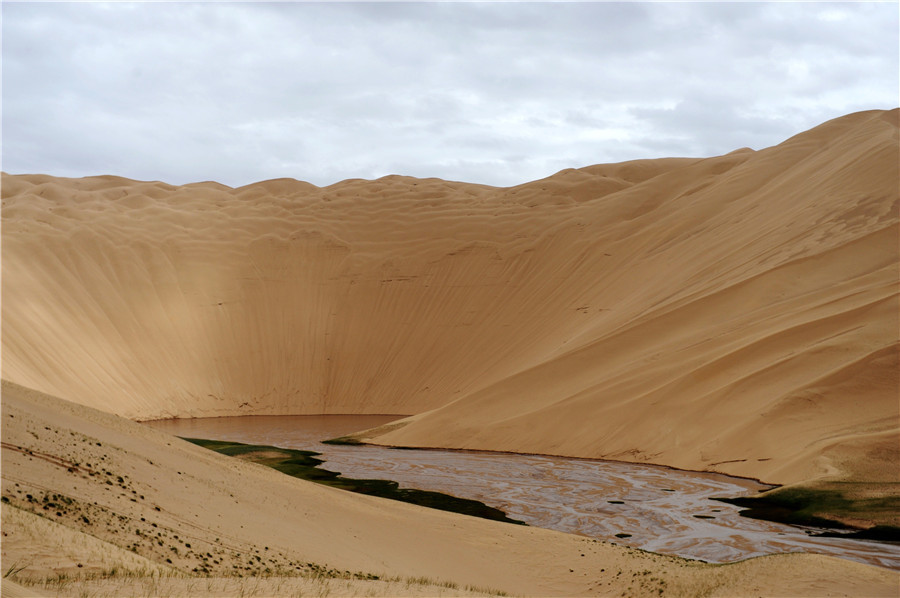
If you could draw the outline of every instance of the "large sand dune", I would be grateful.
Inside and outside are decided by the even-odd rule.
[[[898,110],[863,112],[836,119],[763,151],[739,150],[717,158],[648,160],[568,170],[510,189],[392,175],[375,181],[349,180],[324,188],[285,178],[233,189],[211,182],[178,187],[106,176],[78,179],[31,175],[3,176],[3,378],[132,419],[250,414],[369,413],[416,414],[405,426],[368,435],[382,443],[534,452],[652,462],[694,469],[711,469],[784,483],[837,474],[896,481],[898,434]]]

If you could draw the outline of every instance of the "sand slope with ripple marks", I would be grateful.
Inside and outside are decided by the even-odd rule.
[[[381,443],[516,451],[651,462],[693,469],[709,469],[784,483],[838,474],[896,482],[898,423],[898,111],[865,111],[836,119],[766,150],[741,150],[710,159],[659,159],[572,169],[511,189],[394,175],[373,181],[350,180],[321,188],[288,178],[233,189],[210,181],[179,187],[107,176],[71,180],[42,175],[3,175],[3,378],[129,418],[322,413],[414,413],[408,424],[373,438]]]

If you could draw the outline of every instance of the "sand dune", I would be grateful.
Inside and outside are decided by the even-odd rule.
[[[859,114],[832,121],[766,151],[733,154],[684,167],[613,196],[641,193],[641,227],[624,238],[631,264],[613,269],[613,281],[599,268],[593,297],[584,300],[585,326],[539,362],[412,421],[406,426],[376,437],[377,442],[543,452],[663,463],[691,469],[713,469],[785,483],[841,473],[897,481],[898,446],[898,173],[897,112]],[[848,457],[851,443],[870,447],[864,459]],[[669,179],[694,186],[682,192]],[[608,311],[589,317],[597,307]]]
[[[21,566],[3,595],[20,595],[39,580],[68,574],[68,580],[36,585],[45,594],[66,596],[179,595],[411,595],[487,595],[500,591],[516,595],[664,595],[671,596],[775,594],[797,596],[851,595],[894,596],[900,573],[825,556],[785,555],[759,558],[728,565],[712,565],[649,553],[558,532],[489,521],[351,493],[291,478],[263,466],[213,453],[131,421],[4,382],[2,426],[3,563]]]
[[[127,419],[255,414],[406,413],[410,419],[360,436],[377,443],[530,452],[648,462],[755,477],[777,483],[851,480],[873,496],[896,497],[900,456],[898,260],[898,110],[859,113],[836,119],[766,150],[743,149],[715,158],[646,160],[566,170],[510,189],[395,175],[372,181],[353,179],[322,188],[292,179],[277,179],[233,189],[211,181],[179,186],[105,176],[69,180],[45,175],[2,175],[2,376],[2,428],[3,563],[26,565],[3,583],[2,595],[30,595],[35,579],[63,574],[83,578],[76,584],[37,587],[49,595],[161,594],[166,595],[276,594],[477,595],[499,591],[525,595],[747,595],[895,595],[897,573],[821,556],[784,554],[716,568],[554,532],[474,519],[324,488],[212,453],[135,424]],[[252,575],[253,588],[233,575]]]
[[[898,111],[867,111],[836,119],[763,151],[739,150],[717,158],[647,160],[566,170],[547,178],[507,189],[395,175],[372,181],[353,179],[322,188],[287,178],[232,189],[210,181],[181,187],[109,176],[65,179],[41,175],[3,176],[3,378],[132,419],[250,414],[401,413],[415,415],[406,426],[370,438],[381,443],[519,451],[652,462],[694,469],[712,469],[785,484],[835,474],[896,481],[898,422]]]

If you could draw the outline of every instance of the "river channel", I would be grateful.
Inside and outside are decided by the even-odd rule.
[[[224,440],[322,452],[323,467],[352,478],[387,479],[397,481],[402,487],[436,491],[479,501],[507,512],[508,516],[531,525],[586,536],[646,550],[717,563],[730,562],[759,555],[801,551],[821,553],[900,570],[900,546],[888,543],[812,536],[820,530],[739,517],[740,508],[710,499],[752,494],[768,487],[753,481],[716,474],[676,470],[657,466],[572,458],[465,451],[401,450],[372,446],[322,445],[323,440],[382,425],[401,416],[259,416],[164,420],[143,423],[174,436]]]

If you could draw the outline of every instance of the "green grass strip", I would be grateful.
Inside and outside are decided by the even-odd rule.
[[[870,499],[850,499],[839,491],[828,489],[796,488],[775,489],[759,496],[713,499],[743,507],[747,510],[740,511],[741,516],[789,524],[825,528],[831,529],[816,535],[835,537],[841,537],[887,541],[900,541],[900,527],[889,525],[877,525],[868,529],[855,529],[838,521],[821,516],[821,514],[832,513],[858,517],[858,515],[886,509],[896,510],[899,506],[897,497],[882,497]]]
[[[252,445],[235,442],[190,438],[182,438],[189,442],[227,456],[244,457],[294,477],[350,491],[409,503],[431,508],[520,525],[527,524],[510,518],[502,511],[475,500],[465,499],[438,492],[400,488],[397,482],[388,480],[344,478],[340,473],[318,467],[325,461],[316,457],[322,453],[263,445]]]

